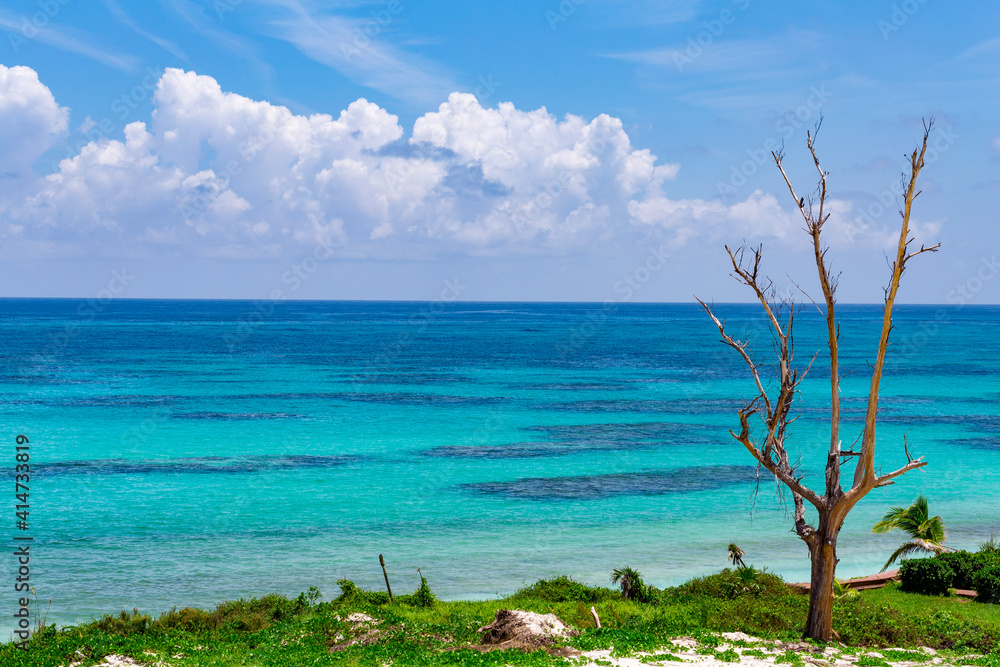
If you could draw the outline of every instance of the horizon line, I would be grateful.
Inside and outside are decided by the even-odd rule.
[[[601,301],[579,300],[566,301],[546,300],[470,300],[456,299],[447,301],[440,299],[360,299],[343,298],[321,299],[284,298],[280,299],[260,298],[206,297],[115,297],[111,299],[101,299],[97,297],[54,296],[0,296],[0,301],[101,301],[107,304],[119,302],[166,301],[231,302],[255,303],[259,302],[286,303],[416,303],[421,304],[441,302],[451,304],[543,304],[566,305],[571,304],[592,305],[601,305],[611,303],[617,306],[632,305],[692,305],[700,307],[696,300],[688,301],[651,301],[631,300],[625,301],[605,300]],[[938,307],[959,309],[968,307],[979,308],[1000,306],[1000,303],[971,304],[967,303],[897,303],[893,307]],[[710,305],[756,305],[758,301],[705,301]],[[836,306],[884,306],[884,302],[836,302]],[[792,302],[797,305],[808,306],[808,301]]]

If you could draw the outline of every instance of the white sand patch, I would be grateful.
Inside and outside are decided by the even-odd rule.
[[[358,612],[359,613],[354,613],[348,616],[345,620],[350,623],[359,624],[365,623],[370,624],[377,624],[378,622],[373,618],[366,614]]]
[[[701,667],[791,667],[784,655],[791,651],[795,653],[806,667],[854,667],[859,659],[863,657],[885,660],[890,667],[922,667],[950,665],[932,649],[921,647],[917,649],[870,649],[831,645],[822,648],[803,642],[785,642],[759,639],[739,632],[716,635],[721,639],[729,640],[714,647],[702,645],[693,637],[680,637],[672,639],[662,649],[655,652],[640,652],[624,657],[612,657],[613,650],[596,650],[583,653],[573,664],[579,667],[636,667],[654,665],[666,667],[687,663]],[[929,661],[893,660],[895,651],[921,652],[933,658]],[[718,654],[726,652],[731,659],[731,651],[738,655],[739,661],[723,660]]]

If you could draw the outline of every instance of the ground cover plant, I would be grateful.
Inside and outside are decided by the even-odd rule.
[[[619,590],[582,583],[566,576],[541,580],[505,598],[483,601],[442,602],[435,597],[425,578],[413,595],[397,595],[393,604],[383,592],[363,590],[342,579],[339,594],[324,602],[315,588],[292,599],[277,595],[222,603],[213,610],[175,609],[156,617],[135,610],[105,617],[83,625],[58,629],[51,625],[36,634],[25,652],[11,643],[0,646],[0,665],[15,667],[99,664],[108,655],[126,656],[146,665],[532,665],[567,664],[567,658],[541,651],[529,652],[514,650],[483,652],[472,648],[480,643],[479,628],[491,622],[498,609],[511,608],[553,614],[581,631],[579,636],[561,641],[556,650],[610,650],[613,657],[643,652],[658,655],[657,661],[677,661],[670,638],[686,637],[695,643],[692,652],[730,662],[739,660],[732,641],[721,640],[719,633],[732,631],[784,643],[770,653],[777,663],[802,664],[801,639],[809,598],[785,585],[778,576],[755,569],[750,577],[739,569],[694,579],[674,588],[657,589],[648,585],[646,601],[625,600]],[[950,662],[983,665],[1000,667],[1000,606],[946,597],[928,597],[889,587],[835,600],[833,621],[847,654],[853,647],[898,648],[905,653],[886,653],[885,659],[916,661],[918,645],[947,652]],[[595,608],[603,626],[598,629],[589,608]],[[742,648],[756,656],[761,647]]]

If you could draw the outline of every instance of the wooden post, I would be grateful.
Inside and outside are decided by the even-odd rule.
[[[382,554],[379,554],[379,559],[380,563],[383,573],[388,593],[390,600],[390,602],[394,604],[394,598],[391,590],[383,556]]]

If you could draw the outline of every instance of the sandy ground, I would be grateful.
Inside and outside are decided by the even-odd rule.
[[[667,667],[686,663],[700,667],[773,667],[778,664],[793,667],[854,667],[862,657],[877,658],[894,667],[929,667],[954,665],[950,658],[943,657],[931,648],[866,650],[839,645],[821,649],[806,643],[791,643],[757,638],[741,633],[723,633],[717,637],[722,641],[718,646],[710,647],[691,637],[682,637],[671,640],[671,644],[653,653],[638,653],[628,657],[612,657],[612,650],[591,651],[574,658],[566,658],[567,666],[580,667],[647,667],[651,665]],[[169,663],[154,660],[146,664],[124,656],[110,655],[94,667],[168,667]],[[733,651],[739,658],[738,662],[730,652],[724,661],[718,654]],[[82,662],[74,662],[69,667],[78,667]],[[798,656],[799,662],[791,657],[792,652]],[[979,657],[967,654],[964,659]],[[177,659],[184,657],[176,654]]]
[[[836,645],[821,649],[806,643],[789,643],[760,639],[740,633],[723,633],[719,636],[723,643],[716,647],[702,646],[695,638],[683,637],[671,640],[673,645],[654,653],[644,653],[629,657],[611,657],[612,650],[589,651],[571,662],[581,667],[601,666],[636,667],[645,667],[649,665],[678,665],[679,661],[702,667],[734,667],[738,665],[749,667],[772,667],[777,664],[790,664],[788,653],[793,652],[799,656],[805,667],[852,667],[864,656],[881,659],[894,667],[910,667],[953,664],[929,648],[868,650]],[[722,660],[716,655],[731,650],[739,655],[739,662]],[[920,660],[914,659],[913,653],[922,654]],[[775,662],[778,657],[783,657],[781,663]]]

